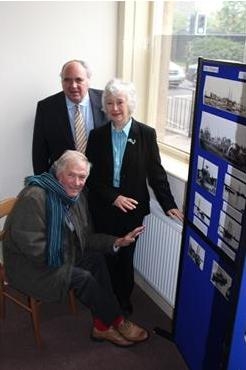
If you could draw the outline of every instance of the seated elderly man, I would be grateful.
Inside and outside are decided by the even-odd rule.
[[[119,249],[130,245],[143,230],[143,226],[138,227],[124,236],[120,237],[109,235],[93,233],[87,207],[86,198],[83,189],[90,170],[90,164],[85,156],[80,152],[68,150],[54,164],[50,172],[27,177],[25,187],[19,195],[16,205],[6,221],[6,238],[3,244],[3,250],[6,273],[10,283],[21,291],[43,301],[58,301],[66,297],[69,289],[73,288],[77,298],[90,309],[93,317],[92,339],[96,341],[106,340],[124,348],[148,339],[148,331],[125,319],[121,312],[116,299],[112,291],[110,280],[104,260],[103,253],[107,252],[116,253]]]

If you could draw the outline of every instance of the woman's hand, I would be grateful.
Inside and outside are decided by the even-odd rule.
[[[177,218],[179,220],[183,222],[184,218],[184,214],[178,209],[174,208],[175,209],[171,209],[166,212],[168,216],[174,219]]]
[[[122,195],[119,195],[115,200],[113,204],[115,206],[122,210],[122,211],[126,213],[129,211],[136,209],[136,207],[138,203],[135,199],[126,197]]]

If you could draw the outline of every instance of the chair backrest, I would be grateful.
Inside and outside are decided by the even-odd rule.
[[[6,278],[4,269],[3,262],[1,262],[1,247],[0,249],[0,319],[5,317],[5,299],[8,298],[19,306],[27,311],[31,314],[35,337],[38,348],[42,348],[42,343],[40,331],[39,304],[40,306],[41,301],[34,298],[21,293],[21,298],[20,296],[20,292],[18,292],[18,297],[15,293],[15,289],[11,284],[11,289],[8,289],[10,286]],[[12,197],[0,201],[0,219],[9,215],[15,204],[17,200],[17,197]],[[69,301],[71,310],[73,314],[77,313],[74,291],[71,288],[69,291]],[[4,227],[0,228],[0,243],[4,238]],[[28,298],[26,303],[25,298]]]
[[[7,198],[0,201],[0,219],[4,217],[9,215],[17,200],[17,197],[10,197],[12,198]],[[4,231],[2,227],[0,231],[0,240],[3,240],[4,235]]]

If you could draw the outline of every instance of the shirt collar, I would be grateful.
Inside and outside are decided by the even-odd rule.
[[[124,132],[127,137],[128,137],[132,122],[132,118],[130,118],[128,122],[126,124],[122,130],[116,130],[112,123],[111,121],[111,130],[114,132]]]
[[[84,106],[84,107],[88,105],[89,101],[89,94],[87,91],[87,93],[83,99],[79,104],[79,105]],[[65,94],[66,104],[68,108],[69,109],[73,108],[75,104],[76,103],[72,102]]]

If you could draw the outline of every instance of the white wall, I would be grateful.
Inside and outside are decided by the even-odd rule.
[[[60,90],[59,72],[65,61],[72,59],[85,59],[90,65],[93,72],[92,83],[93,87],[103,88],[106,82],[116,73],[117,2],[112,1],[50,2],[29,2],[15,1],[13,2],[0,2],[0,43],[1,47],[0,68],[1,93],[0,100],[0,198],[8,196],[16,195],[23,186],[23,180],[26,175],[32,174],[31,150],[34,119],[37,101]]]

